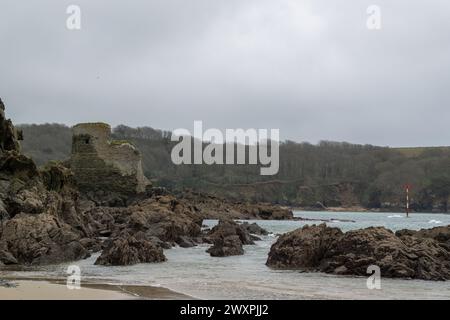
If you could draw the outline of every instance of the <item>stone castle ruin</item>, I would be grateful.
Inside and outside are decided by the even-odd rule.
[[[102,123],[84,123],[73,126],[73,131],[72,154],[70,162],[71,169],[74,173],[75,180],[80,190],[90,192],[105,192],[128,196],[143,192],[151,185],[143,173],[141,157],[140,153],[130,142],[113,140],[111,138],[111,128],[108,124]]]

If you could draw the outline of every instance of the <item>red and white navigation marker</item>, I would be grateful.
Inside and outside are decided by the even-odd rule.
[[[408,184],[407,183],[404,187],[406,192],[406,217],[409,217],[410,202],[409,197],[409,192],[411,188],[412,187]]]

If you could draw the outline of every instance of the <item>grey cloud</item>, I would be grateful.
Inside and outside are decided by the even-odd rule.
[[[450,2],[443,0],[418,1],[396,0],[361,1],[241,0],[174,0],[128,1],[84,0],[71,1],[45,0],[29,2],[22,0],[3,0],[0,12],[0,94],[8,108],[8,115],[20,123],[59,122],[69,124],[86,121],[105,121],[113,124],[146,125],[165,129],[192,128],[194,120],[203,120],[206,127],[227,128],[280,128],[281,138],[315,142],[324,139],[397,146],[432,145],[449,145],[450,92],[447,88],[450,81]],[[78,4],[82,10],[82,31],[69,31],[65,29],[66,9],[69,4]],[[375,2],[382,8],[382,31],[370,31],[366,29],[367,7]]]

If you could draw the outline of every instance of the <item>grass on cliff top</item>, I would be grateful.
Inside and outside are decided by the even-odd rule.
[[[111,140],[110,143],[111,146],[120,146],[126,144],[128,144],[136,148],[136,146],[131,141],[125,140]]]
[[[401,147],[397,148],[391,148],[394,150],[399,152],[403,155],[407,157],[418,157],[422,155],[426,152],[431,152],[435,151],[440,152],[450,152],[450,147]]]
[[[111,129],[111,126],[109,124],[101,122],[94,122],[92,123],[81,123],[74,126],[74,128],[79,127],[98,127],[107,129]]]

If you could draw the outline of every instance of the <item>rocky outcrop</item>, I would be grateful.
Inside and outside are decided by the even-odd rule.
[[[441,244],[450,249],[450,226],[441,226],[428,229],[422,229],[418,231],[410,230],[406,229],[400,230],[396,232],[396,236],[401,238],[405,236],[411,236],[423,239],[429,238],[435,240]]]
[[[16,130],[11,121],[5,117],[5,106],[0,98],[0,153],[11,151],[20,152],[20,145],[18,141],[21,137],[21,133]]]
[[[57,218],[48,214],[19,214],[5,223],[0,241],[3,254],[0,254],[0,259],[6,264],[11,264],[15,263],[24,264],[46,264],[77,260],[87,258],[89,253],[80,242],[80,236],[74,232],[70,226],[62,222]]]
[[[29,213],[42,212],[42,204],[39,197],[35,195],[38,189],[44,189],[40,184],[38,171],[33,161],[20,153],[20,148],[17,132],[10,120],[6,120],[4,110],[4,106],[0,99],[0,220],[8,219],[21,212]]]
[[[268,235],[269,233],[269,232],[261,227],[256,223],[251,223],[251,224],[247,222],[243,222],[241,225],[242,229],[243,228],[249,233],[253,235]]]
[[[19,143],[20,134],[15,129],[10,120],[5,120],[3,103],[0,104],[0,262],[4,264],[48,264],[76,260],[87,257],[90,252],[81,244],[80,239],[92,236],[85,227],[85,216],[77,209],[77,192],[71,188],[68,169],[55,164],[50,164],[42,172],[38,170],[33,160],[21,154]]]
[[[206,194],[192,191],[190,189],[176,194],[178,198],[188,201],[196,207],[200,212],[204,219],[246,219],[269,220],[290,220],[294,219],[293,213],[291,210],[275,205],[260,203],[257,204],[248,202],[235,202]]]
[[[0,265],[14,265],[19,264],[18,260],[9,252],[7,244],[3,241],[4,242],[0,242]]]
[[[45,166],[41,172],[43,182],[47,190],[56,191],[58,192],[63,190],[65,186],[70,186],[68,187],[74,186],[74,175],[72,171],[63,164],[57,162],[53,162]]]
[[[383,227],[374,227],[342,233],[339,229],[328,227],[323,224],[318,226],[307,226],[281,236],[271,249],[267,261],[267,265],[273,268],[311,270],[337,274],[366,276],[369,265],[378,265],[381,270],[381,276],[397,278],[408,278],[430,280],[443,280],[450,279],[450,251],[436,240],[429,238],[422,238],[406,235],[399,237],[389,230]]]
[[[267,262],[268,266],[279,269],[292,269],[315,270],[319,269],[321,263],[326,253],[334,242],[343,235],[341,229],[328,227],[324,224],[317,226],[311,226],[307,225],[300,229],[295,230],[289,233],[282,235],[271,248]]]
[[[109,240],[105,248],[100,256],[95,263],[97,265],[115,266],[122,265],[132,265],[140,263],[153,263],[166,261],[166,257],[164,256],[162,248],[150,241],[144,238],[138,238],[126,233],[116,238]]]
[[[231,220],[220,220],[218,224],[211,230],[210,230],[205,238],[205,242],[211,243],[214,245],[206,251],[211,254],[209,255],[216,257],[222,257],[245,254],[244,253],[243,245],[253,245],[254,243],[250,233],[242,226]]]
[[[235,235],[227,235],[229,236],[215,238],[213,241],[213,246],[206,251],[213,257],[223,257],[240,255],[244,255],[244,250],[241,242],[239,236]]]
[[[158,194],[146,199],[138,201],[127,207],[120,208],[102,207],[94,207],[85,212],[89,217],[89,228],[96,236],[107,236],[116,237],[125,232],[132,234],[139,232],[143,233],[148,238],[156,238],[167,244],[163,246],[170,247],[176,244],[187,246],[187,242],[194,244],[197,240],[201,238],[201,226],[202,218],[190,205],[169,195],[158,196]]]
[[[38,171],[36,166],[32,160],[24,155],[20,154],[16,151],[7,151],[0,155],[0,173],[3,177],[7,176],[16,178],[22,180],[27,180],[32,179],[38,177]]]
[[[411,278],[429,280],[439,280],[450,279],[450,253],[433,240],[429,239],[422,239],[411,237],[400,238],[390,231],[382,227],[351,231],[343,235],[327,252],[324,258],[322,269],[326,272],[331,272],[345,274],[367,275],[367,266],[372,265],[376,265],[380,267],[382,276],[386,277]]]

